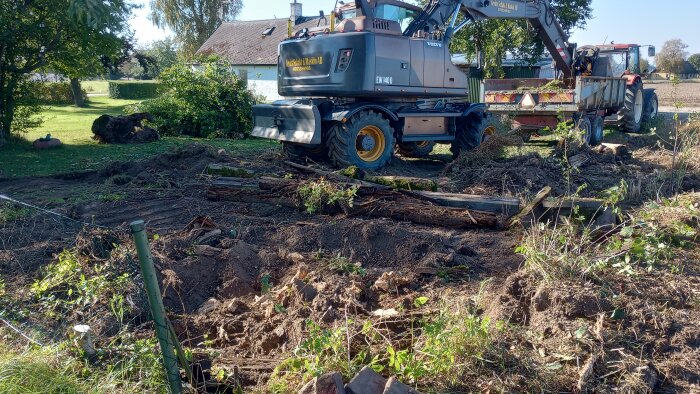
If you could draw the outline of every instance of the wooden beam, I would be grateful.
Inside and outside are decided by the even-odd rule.
[[[515,215],[520,211],[521,207],[520,200],[516,198],[498,197],[478,195],[420,191],[405,192],[406,193],[442,206],[457,208],[463,208],[499,214],[503,214],[508,217]]]

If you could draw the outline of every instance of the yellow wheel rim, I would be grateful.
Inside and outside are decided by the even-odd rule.
[[[490,125],[485,128],[482,139],[482,142],[487,140],[492,136],[496,134],[497,130],[495,126],[491,125]]]
[[[423,148],[428,146],[430,142],[428,141],[420,141],[422,142],[417,142],[416,145],[419,148]]]
[[[386,141],[383,133],[379,127],[372,125],[370,125],[363,128],[358,134],[356,142],[356,148],[358,155],[363,161],[370,162],[378,160],[384,152],[386,148]],[[362,141],[367,138],[371,139],[373,143],[369,149],[362,148],[366,145]]]

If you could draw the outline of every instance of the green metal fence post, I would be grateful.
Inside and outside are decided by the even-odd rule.
[[[182,384],[174,345],[171,338],[165,311],[160,293],[160,290],[147,237],[144,221],[140,220],[130,224],[132,234],[135,242],[140,266],[142,273],[154,323],[162,354],[167,379],[170,390],[172,394],[180,394],[182,391]]]

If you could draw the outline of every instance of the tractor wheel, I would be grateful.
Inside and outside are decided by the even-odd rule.
[[[645,90],[644,93],[644,109],[643,122],[652,122],[657,119],[658,113],[659,103],[657,93],[653,90]]]
[[[397,144],[397,153],[404,157],[417,158],[424,158],[428,156],[433,150],[436,142],[430,141],[422,141],[420,142],[415,142],[401,143]]]
[[[322,161],[328,159],[328,152],[326,147],[322,145],[315,146],[311,145],[303,145],[285,142],[282,142],[282,146],[284,154],[292,158],[301,157],[305,157],[315,161]]]
[[[575,121],[575,125],[579,132],[581,136],[581,140],[586,144],[590,143],[593,132],[592,133],[593,128],[593,124],[590,117],[584,116],[579,119]]]
[[[388,120],[373,111],[363,111],[351,117],[346,123],[336,125],[329,130],[327,143],[330,157],[335,165],[341,167],[355,166],[364,170],[377,170],[390,163],[393,154],[395,142],[393,131]]]
[[[490,137],[495,134],[497,130],[492,115],[487,113],[472,113],[469,116],[457,119],[457,129],[455,137],[450,149],[455,159],[464,151],[469,151],[475,149]]]
[[[603,140],[604,136],[604,121],[603,117],[599,116],[595,116],[592,121],[591,133],[587,143],[591,146],[597,146],[601,144]]]
[[[618,112],[622,116],[623,126],[622,124],[623,131],[635,133],[640,131],[643,118],[644,106],[644,101],[643,86],[640,80],[627,87],[625,98],[624,107]]]

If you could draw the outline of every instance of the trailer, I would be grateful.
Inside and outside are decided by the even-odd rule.
[[[574,120],[584,135],[584,140],[591,145],[596,145],[602,142],[605,118],[618,113],[624,106],[627,87],[627,78],[580,76],[569,82],[546,79],[522,79],[488,80],[484,81],[483,100],[490,112],[515,115],[514,126],[522,130],[540,130],[546,128],[555,129],[561,120]]]
[[[546,128],[555,129],[561,120],[569,121],[573,120],[584,136],[584,140],[591,145],[596,145],[602,142],[605,123],[619,126],[624,132],[640,132],[643,121],[653,121],[658,115],[658,99],[653,89],[644,89],[642,75],[649,70],[641,70],[640,57],[640,45],[632,44],[616,44],[614,45],[582,46],[576,50],[576,60],[573,65],[576,74],[576,78],[545,79],[486,80],[483,85],[482,100],[490,112],[514,115],[515,126],[523,130],[538,130]],[[649,45],[648,57],[654,57],[656,48]]]

